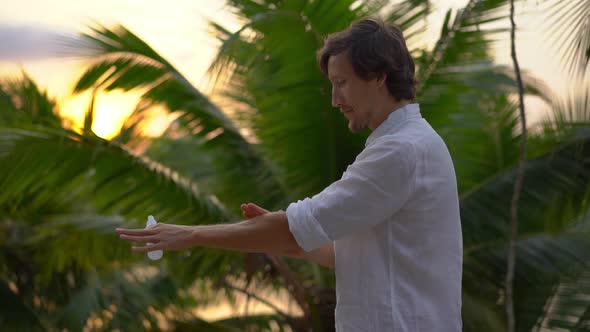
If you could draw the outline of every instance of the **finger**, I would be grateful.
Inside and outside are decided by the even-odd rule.
[[[161,241],[155,237],[157,236],[136,236],[121,234],[120,239],[131,242],[138,243],[157,243]]]
[[[251,203],[244,203],[246,204],[241,204],[240,207],[242,211],[248,211],[249,209],[249,204]]]
[[[244,218],[249,219],[250,219],[256,216],[256,214],[252,213],[251,209],[249,208],[249,204],[241,204],[241,208],[243,215]]]
[[[126,235],[139,236],[154,235],[158,233],[158,230],[153,228],[141,229],[128,229],[118,228],[115,230],[117,234],[121,235],[122,234]]]
[[[151,251],[162,250],[164,246],[162,242],[159,242],[161,243],[147,245],[145,246],[136,246],[132,247],[132,251],[134,252],[141,253],[146,253]]]
[[[244,212],[244,217],[247,219],[251,219],[260,215],[261,214],[258,214],[250,212]]]
[[[259,215],[260,214],[264,214],[269,212],[268,210],[264,209],[257,205],[252,203],[249,203],[248,206],[248,210],[250,213]]]
[[[246,219],[249,219],[268,213],[269,211],[262,208],[252,203],[249,203],[240,205],[243,215]]]

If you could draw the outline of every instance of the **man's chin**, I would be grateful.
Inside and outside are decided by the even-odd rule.
[[[353,133],[357,133],[361,132],[363,128],[360,128],[357,126],[351,121],[349,121],[348,126],[349,130]]]

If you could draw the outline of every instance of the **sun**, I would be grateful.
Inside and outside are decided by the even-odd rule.
[[[140,98],[141,93],[113,91],[114,92],[101,92],[97,93],[94,103],[94,115],[92,129],[96,135],[105,139],[110,139],[117,135],[125,121],[134,110],[136,105]],[[83,128],[85,114],[89,108],[91,97],[91,92],[87,92],[67,98],[63,103],[61,107],[61,115],[66,118],[71,119],[75,129],[79,130]]]

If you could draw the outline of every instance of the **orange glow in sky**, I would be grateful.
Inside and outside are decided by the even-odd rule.
[[[206,91],[205,73],[217,49],[216,41],[208,32],[208,18],[232,28],[236,27],[235,19],[224,8],[224,0],[210,0],[203,2],[188,0],[176,0],[173,5],[167,1],[155,0],[148,4],[130,0],[87,0],[80,2],[61,0],[49,2],[42,0],[24,0],[16,2],[3,3],[3,9],[0,13],[0,34],[4,26],[31,29],[44,33],[63,32],[75,35],[90,23],[95,21],[106,26],[122,24],[145,41],[161,55],[169,61],[195,86],[202,91]],[[43,90],[47,90],[50,97],[56,98],[61,115],[70,119],[75,127],[82,128],[85,114],[90,102],[90,92],[71,96],[72,87],[84,72],[90,62],[59,57],[44,49],[48,47],[48,40],[37,40],[39,48],[29,47],[22,53],[8,58],[2,54],[12,54],[0,42],[0,77],[18,78],[22,68]],[[96,96],[93,130],[98,136],[109,139],[117,134],[126,119],[133,111],[141,93],[133,91],[129,92],[114,91],[106,93],[102,92]],[[156,136],[161,134],[174,117],[159,107],[148,112],[152,116],[139,128],[145,135]],[[20,35],[14,35],[12,39],[19,39]]]
[[[95,101],[94,117],[92,129],[95,134],[101,137],[109,139],[115,136],[119,131],[127,117],[133,112],[135,105],[139,99],[138,94],[125,93],[117,91],[106,93],[100,93],[96,96]],[[90,91],[82,94],[66,99],[61,108],[61,115],[71,119],[76,128],[82,128],[84,124],[84,115],[89,106],[90,98]]]
[[[235,19],[225,7],[223,0],[194,1],[190,0],[177,0],[173,4],[168,1],[158,0],[142,3],[132,0],[91,0],[79,1],[57,0],[49,2],[42,0],[23,0],[3,3],[3,9],[0,13],[0,22],[11,26],[26,27],[48,32],[63,31],[74,34],[80,31],[90,22],[95,21],[108,26],[119,22],[135,33],[177,68],[198,89],[205,91],[204,81],[206,69],[215,55],[218,45],[216,40],[208,34],[207,18],[221,23],[233,31],[239,26]],[[63,115],[71,119],[76,126],[82,127],[85,112],[88,107],[89,95],[71,96],[71,87],[89,64],[82,61],[75,61],[48,55],[43,56],[42,50],[28,49],[36,55],[31,59],[31,54],[23,54],[23,58],[3,58],[0,53],[0,77],[19,75],[21,66],[43,89],[48,90],[50,96],[57,98]],[[529,14],[517,16],[519,55],[522,67],[543,80],[561,95],[568,90],[567,74],[563,72],[555,56],[544,43],[543,36],[537,29],[543,19],[541,7],[532,2],[518,2],[519,9]],[[110,138],[117,134],[126,118],[133,110],[138,99],[139,93],[108,92],[99,94],[96,101],[93,130],[101,137]],[[429,20],[429,26],[424,38],[425,45],[433,45],[438,37],[446,9],[451,8],[457,9],[465,5],[467,0],[442,0],[435,2],[435,12]],[[154,111],[154,120],[142,126],[146,135],[160,135],[172,118],[161,111]],[[497,62],[511,66],[508,44],[503,42],[495,50]],[[533,112],[540,107],[529,108],[533,120],[540,115]],[[46,45],[47,40],[40,40],[38,45]]]

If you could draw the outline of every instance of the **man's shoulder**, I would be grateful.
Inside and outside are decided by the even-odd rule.
[[[438,133],[424,118],[417,118],[409,121],[401,128],[398,131],[382,136],[388,140],[397,142],[397,144],[403,144],[412,146],[414,149],[423,150],[427,150],[431,148],[438,148],[441,143],[444,144],[442,137]]]
[[[444,140],[427,122],[422,119],[417,119],[412,123],[404,126],[398,130],[393,132],[384,134],[376,139],[368,146],[363,151],[364,155],[370,155],[375,154],[396,156],[403,155],[409,158],[414,157],[418,154],[427,153],[432,150],[437,150],[445,146]]]
[[[415,147],[414,140],[406,135],[401,135],[399,133],[386,134],[376,139],[359,154],[359,159],[377,159],[385,161],[385,160],[390,159],[397,160],[410,158],[415,152]]]

